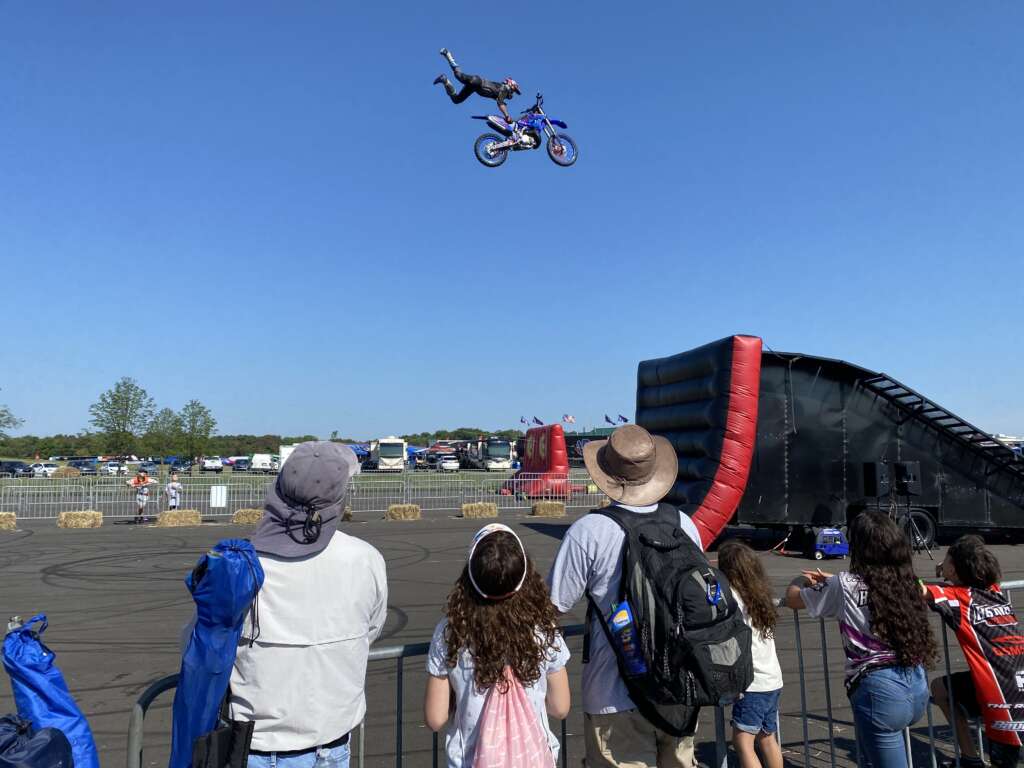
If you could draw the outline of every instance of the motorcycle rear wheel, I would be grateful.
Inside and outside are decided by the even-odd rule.
[[[578,149],[573,139],[565,133],[559,133],[549,137],[547,144],[547,151],[550,159],[558,165],[564,167],[568,167],[574,164],[578,158]]]
[[[493,151],[489,148],[493,145],[502,142],[507,138],[494,134],[483,134],[476,139],[474,146],[474,153],[479,162],[488,167],[496,167],[504,163],[508,156],[508,148]]]

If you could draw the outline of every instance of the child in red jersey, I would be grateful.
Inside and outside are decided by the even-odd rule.
[[[964,768],[979,768],[982,764],[971,738],[965,714],[983,718],[990,743],[991,763],[994,768],[1006,768],[1017,765],[1024,734],[1024,635],[1011,605],[999,588],[1001,570],[998,561],[979,535],[966,535],[959,538],[948,550],[944,560],[937,570],[947,584],[923,586],[932,607],[955,633],[971,671],[934,679],[931,686],[932,697],[951,723],[955,721]],[[950,718],[949,703],[951,686],[957,711]]]

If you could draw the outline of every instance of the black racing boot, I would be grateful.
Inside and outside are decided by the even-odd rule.
[[[447,78],[445,74],[440,74],[433,82],[434,85],[447,83]]]

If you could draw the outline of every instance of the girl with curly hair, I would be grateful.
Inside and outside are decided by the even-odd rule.
[[[565,666],[570,656],[557,625],[557,615],[544,580],[539,576],[519,537],[507,526],[491,523],[474,536],[465,565],[448,598],[446,614],[435,629],[427,659],[428,678],[424,705],[425,725],[437,732],[447,723],[446,743],[447,765],[451,768],[471,767],[481,735],[480,720],[492,692],[503,694],[518,682],[541,726],[551,752],[549,765],[556,763],[559,744],[548,724],[548,715],[561,719],[567,716],[571,700]]]
[[[909,537],[886,515],[872,511],[860,513],[850,526],[851,570],[833,575],[819,571],[805,571],[787,589],[786,606],[807,610],[811,616],[838,620],[846,658],[845,683],[853,712],[860,764],[880,768],[904,768],[908,763],[902,731],[918,720],[924,713],[929,695],[924,666],[934,663],[938,652],[929,624],[928,609],[913,567]]]
[[[737,540],[728,540],[718,548],[718,566],[728,579],[744,620],[752,629],[752,654],[754,678],[741,699],[735,702],[732,709],[733,744],[738,755],[741,768],[762,768],[755,749],[755,743],[767,768],[783,768],[783,757],[777,737],[779,705],[783,681],[774,641],[774,632],[777,621],[776,604],[766,572],[756,553],[747,545]]]

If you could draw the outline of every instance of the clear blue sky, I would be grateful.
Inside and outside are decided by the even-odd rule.
[[[988,430],[1023,433],[1024,136],[1024,3],[869,2],[480,3],[194,2],[20,3],[0,0],[0,400],[27,421],[18,434],[75,431],[88,425],[88,406],[121,375],[134,376],[165,406],[199,398],[213,409],[223,431],[369,435],[464,425],[514,427],[520,415],[598,422],[606,411],[633,414],[636,363],[738,332],[760,334],[772,348],[838,357],[890,373]],[[516,155],[497,171],[483,168],[471,156],[484,101],[452,106],[431,80],[443,70],[442,44],[471,72],[518,78],[525,96],[510,103],[518,112],[542,89],[549,113],[566,121],[582,152],[576,168],[558,169],[541,153]]]

